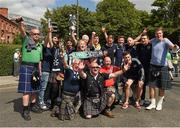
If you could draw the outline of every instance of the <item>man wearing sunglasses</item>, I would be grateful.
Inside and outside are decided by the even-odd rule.
[[[39,90],[39,76],[41,71],[40,66],[40,62],[42,58],[42,45],[40,45],[39,40],[40,36],[40,32],[39,30],[35,28],[31,29],[30,34],[31,35],[27,35],[26,31],[24,26],[22,17],[18,17],[16,20],[16,21],[19,25],[20,31],[23,38],[22,49],[22,63],[20,67],[19,83],[18,88],[18,92],[23,94],[22,98],[22,102],[23,108],[22,116],[26,121],[31,120],[30,113],[30,108],[33,112],[40,113],[42,112],[40,108],[36,103],[36,94]],[[31,98],[31,102],[30,100]]]
[[[100,114],[105,108],[107,103],[106,102],[106,96],[104,88],[104,81],[108,79],[113,77],[117,77],[118,75],[122,74],[127,70],[127,66],[125,65],[123,69],[123,70],[118,71],[113,73],[108,74],[102,73],[99,72],[100,66],[95,62],[93,62],[89,65],[90,71],[86,73],[83,70],[85,66],[84,63],[81,62],[79,65],[79,72],[80,76],[83,80],[84,81],[83,90],[84,101],[83,105],[83,109],[85,117],[88,119],[92,118],[92,116],[96,116]]]

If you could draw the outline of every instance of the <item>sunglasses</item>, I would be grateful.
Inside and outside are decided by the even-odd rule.
[[[99,69],[101,67],[90,67],[93,69]]]
[[[40,33],[32,33],[32,35],[40,35]]]

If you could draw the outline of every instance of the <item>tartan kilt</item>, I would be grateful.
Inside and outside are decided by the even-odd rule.
[[[61,120],[66,120],[64,119],[69,120],[71,120],[75,118],[75,114],[76,114],[74,105],[75,99],[76,94],[75,93],[73,97],[73,95],[68,95],[63,93],[62,96],[62,101],[60,106],[60,110],[59,117]]]
[[[32,81],[32,74],[34,67],[35,66],[21,65],[20,68],[19,77],[18,92],[19,93],[29,93],[38,92],[39,90],[39,85],[38,88],[34,89],[36,88],[33,88]]]
[[[170,76],[168,71],[168,67],[166,66],[161,66],[163,67],[152,65],[150,66],[149,79],[148,86],[153,87],[155,86],[156,87],[166,90],[171,89],[172,87],[170,80]],[[154,77],[153,72],[159,72],[159,76],[155,76]]]
[[[101,113],[105,108],[107,103],[107,98],[105,93],[101,98],[100,96],[100,104],[98,108],[97,107],[93,102],[93,99],[96,99],[93,97],[87,97],[84,99],[83,108],[84,113],[85,117],[87,115],[97,115]]]

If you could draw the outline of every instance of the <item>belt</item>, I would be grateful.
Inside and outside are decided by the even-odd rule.
[[[73,96],[73,97],[76,96],[76,93],[69,92],[63,91],[63,93],[64,95]]]
[[[23,61],[21,64],[23,65],[34,66],[38,66],[38,63],[26,62]]]

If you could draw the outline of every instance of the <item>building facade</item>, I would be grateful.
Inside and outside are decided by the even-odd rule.
[[[0,8],[0,43],[12,43],[15,37],[19,32],[18,25],[14,22],[8,19],[8,9],[6,8]]]

